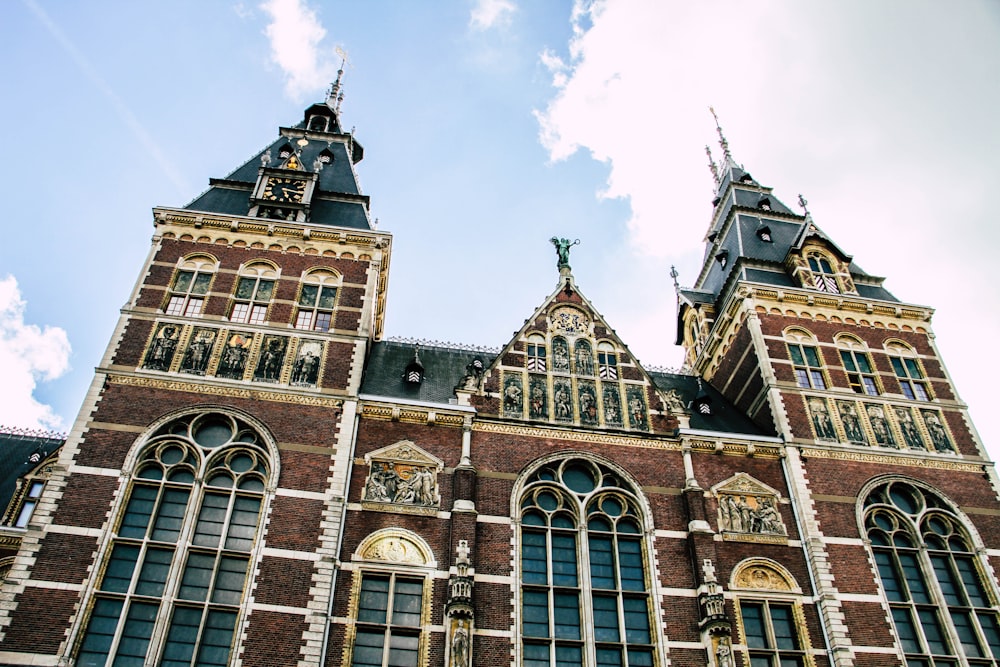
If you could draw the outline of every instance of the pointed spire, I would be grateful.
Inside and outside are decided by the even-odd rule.
[[[812,220],[810,212],[807,207],[808,202],[801,193],[798,196],[798,202],[799,206],[803,209],[806,220]]]
[[[679,283],[678,281],[679,273],[674,265],[671,266],[670,275],[673,280],[674,290],[675,288],[675,293],[679,293]]]
[[[709,160],[709,167],[713,177],[714,182],[717,188],[720,186],[721,181],[718,167],[713,158],[710,147],[706,144],[705,150]]]
[[[734,164],[729,148],[728,143],[722,129],[717,115],[713,107],[709,107],[715,121],[718,135],[719,135],[719,144],[723,151],[724,158],[727,164]]]

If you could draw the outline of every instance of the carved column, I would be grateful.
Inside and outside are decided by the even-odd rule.
[[[455,571],[449,578],[449,596],[445,607],[446,641],[446,667],[469,667],[472,663],[473,647],[474,613],[472,598],[474,579],[469,572],[470,563],[468,541],[460,540],[458,544]]]

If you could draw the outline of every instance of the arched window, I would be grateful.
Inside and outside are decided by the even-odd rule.
[[[266,320],[267,309],[273,294],[275,283],[278,276],[277,272],[271,264],[255,263],[243,268],[237,283],[233,304],[230,314],[230,321],[253,324],[263,324]]]
[[[752,667],[805,667],[813,664],[810,654],[811,648],[801,602],[801,590],[786,569],[776,562],[763,558],[751,558],[739,564],[733,571],[731,587],[737,598],[735,605],[738,611],[739,639],[749,658],[743,663]]]
[[[90,600],[85,628],[79,640],[75,665],[90,666],[156,664],[165,667],[229,665],[271,465],[260,434],[243,421],[218,412],[181,417],[157,429],[144,446],[134,468],[124,504],[114,522],[113,538],[103,554],[102,573]]]
[[[840,290],[835,273],[828,258],[824,255],[818,252],[812,252],[807,255],[807,260],[813,275],[813,285],[817,290],[832,293],[839,293]]]
[[[929,401],[930,397],[927,382],[916,357],[915,350],[901,343],[891,342],[885,346],[890,355],[890,361],[899,382],[902,394],[908,399],[913,400]]]
[[[823,371],[823,364],[818,349],[815,344],[815,340],[809,333],[802,330],[792,330],[785,333],[786,341],[796,380],[798,386],[804,388],[825,389],[827,385],[825,379]]]
[[[880,394],[876,373],[863,343],[855,338],[847,336],[842,336],[837,341],[840,348],[840,355],[849,384],[852,390],[859,393],[875,396]]]
[[[908,481],[896,480],[879,484],[865,496],[863,508],[863,522],[899,644],[909,665],[940,666],[969,665],[996,666],[1000,657],[1000,616],[997,612],[998,600],[962,519],[937,495]]]
[[[605,466],[584,458],[564,456],[539,468],[529,476],[519,497],[520,533],[520,650],[524,667],[560,666],[565,665],[641,667],[654,665],[653,606],[640,500],[622,475]]]
[[[546,350],[546,344],[543,336],[536,334],[528,335],[527,344],[527,358],[526,365],[528,371],[542,372],[546,371],[547,367]]]
[[[339,281],[339,277],[331,271],[312,271],[304,278],[299,297],[295,328],[300,329],[326,332],[331,328],[333,320],[333,313],[336,303],[336,298]]]
[[[605,341],[598,344],[598,354],[599,378],[603,380],[618,380],[618,374],[617,359],[615,349],[611,343]]]
[[[215,259],[205,256],[190,258],[182,262],[175,273],[171,286],[170,293],[165,309],[167,315],[198,316],[202,311],[216,265]]]

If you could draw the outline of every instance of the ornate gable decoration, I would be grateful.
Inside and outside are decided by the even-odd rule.
[[[734,590],[742,590],[801,593],[801,590],[794,579],[786,569],[776,562],[765,558],[750,558],[739,564],[734,570],[730,588]]]
[[[443,461],[421,449],[411,441],[403,440],[365,455],[365,462],[369,467],[369,474],[365,484],[362,506],[368,509],[383,511],[434,515],[440,507],[440,496],[437,477],[443,466]]]
[[[392,564],[400,564],[422,566],[434,565],[434,560],[429,548],[419,537],[409,531],[401,529],[390,528],[378,531],[368,536],[357,549],[355,558],[367,561],[375,561]]]
[[[772,543],[785,543],[787,539],[787,532],[778,509],[781,495],[774,489],[758,481],[746,473],[741,472],[711,488],[718,501],[718,526],[724,540]]]

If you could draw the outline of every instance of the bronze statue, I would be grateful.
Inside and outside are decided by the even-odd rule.
[[[569,261],[569,252],[571,247],[580,243],[579,238],[573,241],[563,238],[552,237],[550,241],[556,248],[558,259],[557,267],[560,269],[565,268],[570,268]]]

